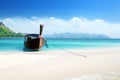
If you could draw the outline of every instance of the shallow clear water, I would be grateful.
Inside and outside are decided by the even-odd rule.
[[[0,51],[22,51],[24,47],[23,43],[24,39],[22,38],[0,38]]]
[[[47,40],[48,47],[50,48],[48,48],[44,46],[41,50],[53,50],[62,48],[65,49],[75,49],[88,48],[92,48],[107,47],[112,47],[110,46],[115,47],[120,46],[120,39],[102,39],[104,40],[100,39],[49,39],[51,38],[45,40]],[[24,51],[24,43],[23,45],[24,41],[24,38],[0,38],[0,51]]]
[[[96,39],[48,39],[47,42],[48,40],[48,45],[52,48],[56,48],[56,46],[58,46],[64,48],[86,48],[99,47],[103,47],[116,46],[120,46],[120,40],[118,39],[107,39],[103,40],[99,39],[100,40]]]

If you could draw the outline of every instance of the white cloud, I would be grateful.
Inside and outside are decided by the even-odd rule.
[[[40,23],[44,24],[45,28],[44,26],[44,34],[62,33],[66,32],[77,33],[85,33],[100,34],[104,34],[114,38],[120,38],[120,23],[113,23],[107,22],[101,19],[87,20],[89,19],[84,18],[74,17],[69,20],[64,20],[59,18],[51,17],[47,18],[43,18],[32,16],[34,17],[28,18],[22,17],[6,18],[0,20],[1,21],[3,21],[5,25],[11,29],[16,32],[31,33],[39,33],[39,25]]]

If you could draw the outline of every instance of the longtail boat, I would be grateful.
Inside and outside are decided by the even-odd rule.
[[[40,24],[40,33],[38,34],[29,34],[25,35],[24,44],[25,48],[28,48],[34,50],[38,50],[44,46],[46,44],[46,40],[42,37],[43,26],[44,25]]]

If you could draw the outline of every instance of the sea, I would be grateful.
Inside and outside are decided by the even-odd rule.
[[[120,45],[120,39],[65,39],[61,38],[61,39],[50,38],[46,38],[47,43],[47,47],[46,45],[38,51],[42,51],[52,50],[67,49],[79,49],[94,48],[113,47],[119,47]],[[0,38],[0,50],[1,52],[12,51],[16,51],[23,52],[25,51],[24,42],[24,38]]]

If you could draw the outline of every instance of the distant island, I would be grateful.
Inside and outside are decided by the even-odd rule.
[[[100,34],[96,34],[82,33],[60,33],[58,34],[57,32],[56,34],[48,35],[44,35],[45,38],[73,38],[86,39],[110,39],[110,37],[105,35]]]
[[[8,28],[8,27],[5,26],[3,22],[0,22],[0,37],[21,37],[25,36],[21,33],[16,33]]]

